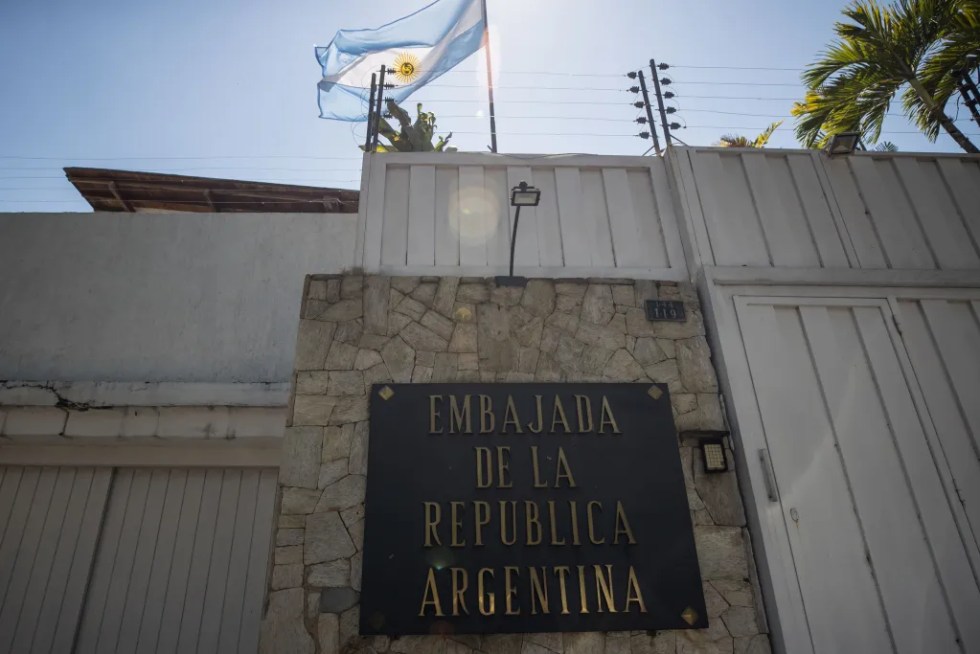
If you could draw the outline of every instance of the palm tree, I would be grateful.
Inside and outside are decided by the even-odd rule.
[[[784,121],[778,121],[771,124],[761,133],[753,139],[741,135],[729,134],[723,135],[716,145],[721,147],[754,148],[764,148],[772,134]]]
[[[414,124],[407,112],[393,101],[387,100],[387,112],[398,121],[401,129],[397,131],[383,118],[379,118],[378,133],[390,142],[386,144],[378,144],[376,152],[454,152],[456,148],[447,146],[452,136],[452,132],[434,142],[436,123],[435,113],[422,111],[422,103],[417,104],[417,117]],[[360,146],[363,151],[364,146]]]
[[[923,84],[938,104],[943,105],[956,93],[956,82],[950,71],[966,68],[968,54],[980,54],[980,0],[959,0],[957,9],[943,35],[941,45],[923,66],[921,76]],[[920,128],[933,139],[938,132],[938,127],[934,124],[917,122]]]
[[[856,0],[842,12],[852,22],[839,22],[834,25],[838,39],[801,76],[809,88],[804,102],[795,104],[792,114],[797,117],[796,132],[798,138],[808,147],[821,146],[835,133],[858,130],[866,141],[876,142],[880,136],[883,121],[893,99],[900,93],[905,113],[933,140],[941,126],[966,152],[977,153],[977,148],[942,110],[950,94],[934,96],[923,81],[923,72],[931,59],[944,50],[944,38],[964,14],[963,6],[975,6],[978,0],[901,0],[883,7],[875,0]]]

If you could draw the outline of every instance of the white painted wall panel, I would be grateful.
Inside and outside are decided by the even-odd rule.
[[[365,157],[366,188],[374,195],[364,203],[359,225],[360,256],[366,270],[395,274],[501,274],[507,271],[514,210],[509,204],[510,189],[524,180],[542,190],[539,207],[523,209],[515,252],[516,273],[528,276],[574,277],[579,276],[613,276],[683,280],[687,273],[664,159],[653,157],[605,157],[578,155],[543,157],[472,154],[387,154]],[[433,213],[434,231],[430,234],[429,213]],[[385,179],[381,189],[372,180]]]
[[[269,552],[276,479],[275,471],[251,469],[119,469],[116,474],[105,518],[105,529],[93,568],[89,594],[79,629],[77,652],[226,652],[255,651],[258,645],[257,617],[261,609],[263,586],[252,577],[263,577]]]
[[[904,350],[884,300],[735,298],[739,324],[774,473],[783,525],[786,531],[814,651],[972,652],[980,648],[980,585],[977,580],[973,534],[959,524],[961,513],[944,491],[946,459],[935,449],[929,414],[917,412],[918,383],[900,363]],[[947,306],[931,308],[948,330],[936,337],[971,362],[970,347],[980,347],[980,334],[974,314],[938,316]],[[919,375],[918,359],[946,361],[939,352],[913,353],[929,320],[905,319],[917,308],[904,306],[902,323],[909,333],[913,366]],[[958,386],[975,397],[978,381],[960,364]],[[950,389],[939,387],[931,392],[924,387],[926,401],[935,392],[948,402]],[[954,310],[973,312],[971,303],[960,302]],[[737,412],[757,410],[741,404]]]
[[[89,571],[95,550],[99,526],[109,487],[110,470],[86,468],[30,468],[0,467],[0,651],[32,653],[65,652],[71,650]]]

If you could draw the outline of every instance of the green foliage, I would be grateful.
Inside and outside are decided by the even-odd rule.
[[[753,139],[741,135],[727,134],[721,137],[719,141],[716,145],[723,147],[754,148],[764,148],[774,131],[784,122],[780,120],[772,123],[761,133]]]
[[[889,141],[880,141],[873,149],[873,151],[880,152],[898,152],[899,148],[893,143]]]
[[[834,133],[858,131],[865,141],[873,143],[879,139],[883,122],[893,100],[900,96],[905,114],[933,141],[944,128],[966,151],[977,151],[942,110],[953,89],[948,73],[951,62],[963,57],[970,47],[977,48],[976,29],[978,0],[898,0],[885,6],[874,0],[856,0],[842,11],[848,21],[835,23],[836,39],[801,76],[808,89],[803,101],[795,104],[792,112],[796,119],[796,136],[807,147],[822,147]]]
[[[431,112],[423,112],[421,103],[417,104],[417,117],[413,124],[408,112],[389,99],[387,103],[387,109],[391,116],[399,122],[400,130],[396,131],[384,117],[379,120],[379,135],[387,139],[388,144],[378,144],[376,152],[455,152],[456,148],[447,146],[452,135],[452,131],[444,137],[440,136],[437,141],[433,142],[437,125],[435,114]],[[362,150],[366,149],[361,145]]]

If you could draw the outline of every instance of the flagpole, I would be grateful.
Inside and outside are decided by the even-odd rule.
[[[493,78],[491,58],[488,14],[487,9],[487,0],[481,0],[485,28],[484,35],[488,87],[490,128],[491,144],[490,148],[493,153],[497,153],[497,137],[495,115],[495,110],[493,88]]]

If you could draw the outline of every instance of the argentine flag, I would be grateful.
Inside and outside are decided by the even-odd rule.
[[[322,70],[322,79],[318,85],[320,118],[350,121],[367,121],[371,74],[378,72],[382,65],[395,69],[395,73],[386,75],[386,82],[395,83],[395,88],[386,91],[386,95],[399,103],[420,87],[449,70],[480,48],[487,27],[481,0],[438,0],[412,14],[376,29],[339,30],[327,47],[317,47],[315,53]]]

